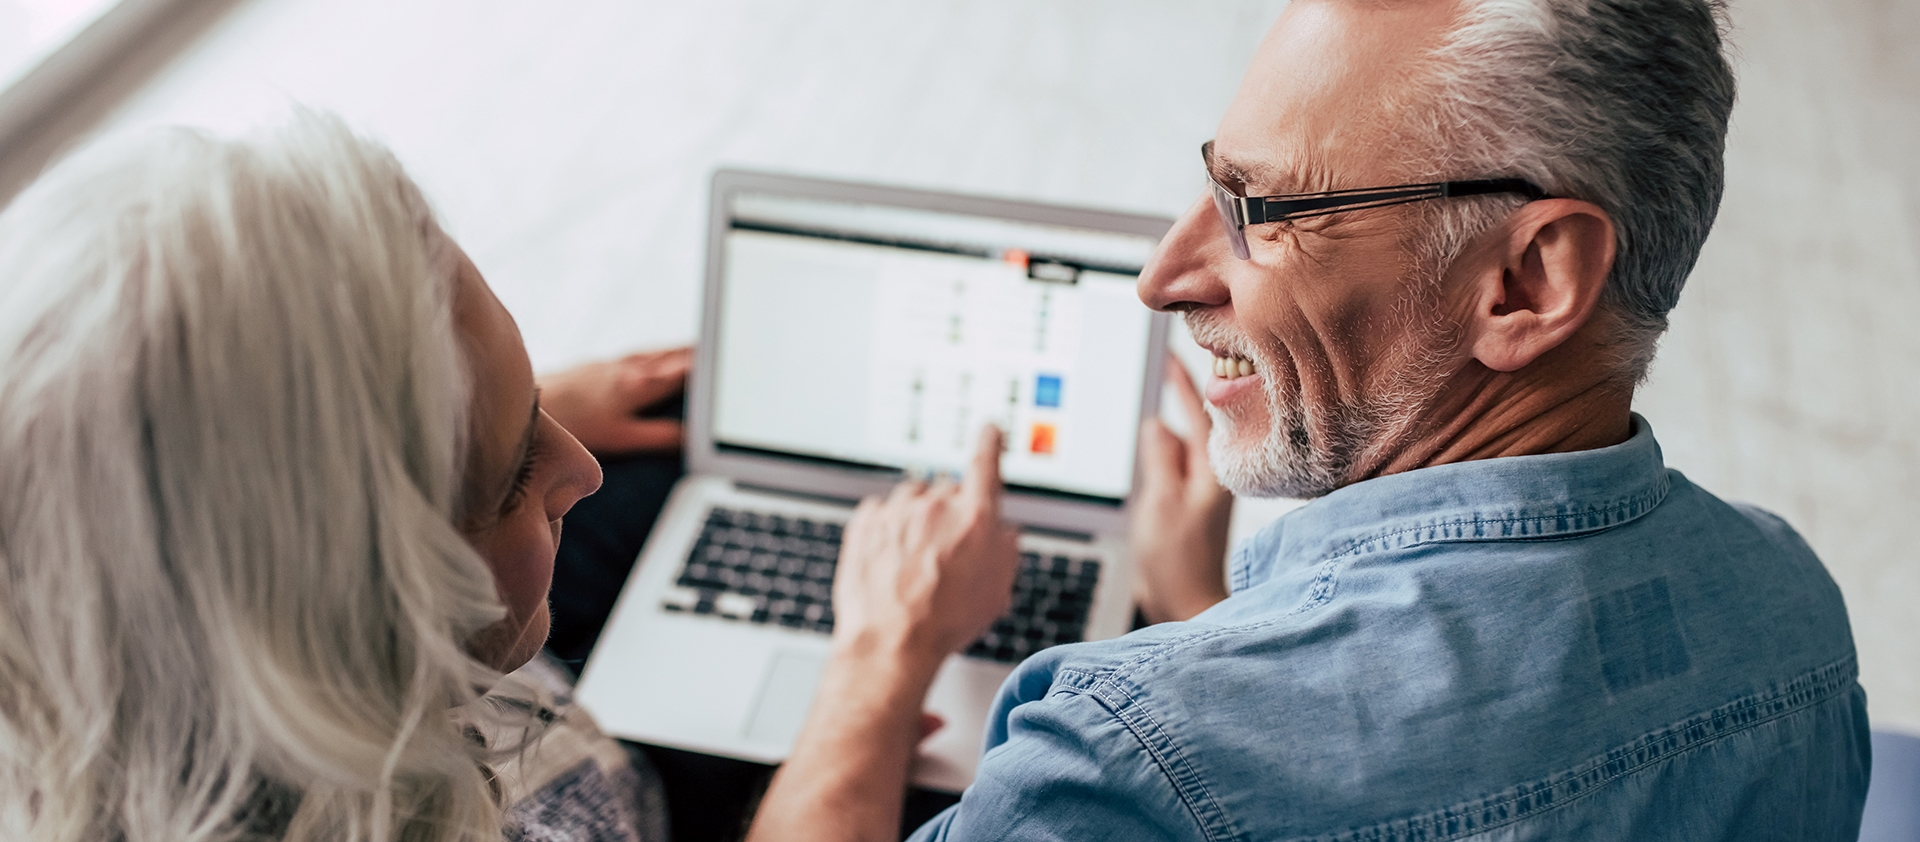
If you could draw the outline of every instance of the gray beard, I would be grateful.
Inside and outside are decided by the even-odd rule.
[[[1214,425],[1208,441],[1208,455],[1220,485],[1241,497],[1317,498],[1359,480],[1367,467],[1411,440],[1425,411],[1432,406],[1445,384],[1460,337],[1459,328],[1435,316],[1430,303],[1408,300],[1397,318],[1405,327],[1393,375],[1377,392],[1353,401],[1322,407],[1308,407],[1300,394],[1284,395],[1277,373],[1280,362],[1278,355],[1245,342],[1232,342],[1225,332],[1187,313],[1188,326],[1196,337],[1256,361],[1271,425],[1252,447],[1233,445],[1241,437],[1234,418],[1208,403],[1205,407]]]
[[[1315,420],[1323,432],[1317,437],[1309,430],[1309,420],[1303,404],[1282,400],[1272,382],[1262,382],[1272,426],[1251,448],[1232,446],[1239,433],[1231,416],[1209,404],[1206,408],[1214,426],[1208,441],[1209,458],[1221,485],[1238,496],[1261,497],[1316,498],[1346,485],[1375,425],[1356,407],[1341,406]]]

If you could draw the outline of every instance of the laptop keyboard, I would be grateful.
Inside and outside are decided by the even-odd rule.
[[[662,603],[665,610],[716,616],[725,619],[830,633],[833,625],[831,591],[843,527],[836,523],[716,507],[712,510],[673,588]],[[1010,610],[964,652],[970,656],[1013,664],[1046,647],[1082,640],[1101,563],[1096,559],[1023,552]]]

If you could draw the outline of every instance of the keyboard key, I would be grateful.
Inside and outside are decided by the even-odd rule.
[[[726,593],[719,595],[715,602],[717,611],[723,616],[732,619],[746,618],[753,614],[756,609],[756,601],[747,595],[736,593]]]
[[[728,583],[715,576],[702,576],[696,577],[690,573],[681,576],[677,583],[681,587],[712,591],[725,591],[728,587]]]
[[[663,596],[663,606],[669,610],[680,611],[690,611],[699,600],[699,593],[691,589],[682,587],[669,589]]]

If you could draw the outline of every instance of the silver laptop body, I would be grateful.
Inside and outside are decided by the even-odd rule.
[[[1157,408],[1168,321],[1135,299],[1134,278],[1170,222],[1166,219],[723,169],[713,177],[703,321],[687,402],[687,474],[670,495],[584,671],[575,696],[616,737],[761,762],[784,760],[805,715],[829,649],[831,573],[840,531],[859,497],[885,492],[906,473],[956,472],[965,465],[980,424],[997,422],[1007,433],[1005,518],[1022,526],[1023,566],[1012,612],[966,651],[947,659],[926,703],[947,724],[922,746],[913,774],[917,785],[957,792],[972,780],[992,696],[1018,660],[1050,644],[1123,635],[1132,618],[1125,504],[1136,479],[1136,430]]]

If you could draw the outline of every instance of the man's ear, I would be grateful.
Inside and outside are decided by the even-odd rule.
[[[1514,371],[1525,367],[1572,336],[1590,320],[1615,259],[1616,246],[1613,221],[1605,211],[1592,203],[1569,199],[1543,199],[1524,205],[1456,266],[1470,300],[1468,345],[1473,357],[1495,371]]]

